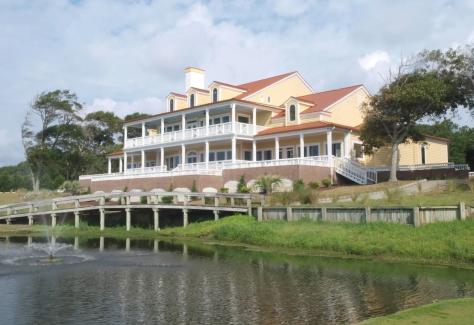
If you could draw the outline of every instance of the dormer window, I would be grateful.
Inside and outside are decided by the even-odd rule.
[[[289,109],[289,121],[295,121],[296,119],[296,107],[295,105],[291,105]]]
[[[195,105],[195,96],[196,95],[192,94],[190,96],[190,107],[194,107]]]
[[[171,99],[169,101],[169,111],[172,112],[174,111],[174,101],[175,100]]]
[[[213,91],[213,96],[212,94],[213,98],[213,102],[217,102],[218,100],[218,92],[217,88],[214,88]]]

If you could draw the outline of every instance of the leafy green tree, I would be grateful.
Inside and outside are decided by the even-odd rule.
[[[55,157],[55,151],[58,145],[62,140],[65,128],[81,120],[78,113],[81,111],[82,107],[78,100],[76,95],[68,90],[56,90],[42,93],[35,98],[26,115],[25,120],[22,126],[22,138],[27,160],[31,169],[32,185],[34,191],[38,191],[40,187],[40,180],[46,166],[50,166],[56,161],[51,158]]]
[[[364,108],[365,112],[364,122],[361,128],[361,136],[366,153],[373,153],[375,149],[388,145],[391,149],[390,181],[396,181],[398,165],[398,146],[409,141],[422,141],[424,137],[417,125],[421,120],[429,118],[435,119],[460,106],[474,108],[473,55],[472,50],[459,49],[444,51],[426,51],[421,53],[411,62],[400,65],[396,74],[392,75],[388,83],[382,87],[376,95],[372,96]]]

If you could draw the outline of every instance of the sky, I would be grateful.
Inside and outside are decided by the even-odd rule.
[[[444,49],[474,42],[474,1],[416,0],[381,1],[359,0],[350,1],[264,0],[207,1],[97,0],[0,0],[0,166],[15,164],[24,159],[20,128],[30,104],[39,92],[60,89],[68,89],[76,93],[88,112],[96,110],[114,111],[120,117],[132,112],[157,113],[164,111],[164,99],[170,91],[184,92],[184,68],[190,66],[206,69],[206,85],[215,80],[236,84],[296,70],[318,91],[362,83],[372,92],[376,92],[386,79],[390,67],[424,49]],[[474,126],[473,118],[466,112],[460,112],[454,119],[462,124]]]

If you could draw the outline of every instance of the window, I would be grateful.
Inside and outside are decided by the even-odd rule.
[[[426,164],[426,147],[427,146],[423,145],[421,147],[421,162],[422,164]]]
[[[174,130],[175,131],[179,131],[180,130],[180,126],[178,123],[176,126],[175,124],[173,128]]]
[[[252,152],[250,151],[244,151],[244,160],[249,161],[253,160],[252,159]]]
[[[190,96],[190,107],[194,107],[195,103],[195,96],[196,95],[192,94]]]
[[[166,132],[172,132],[173,130],[173,126],[167,126],[166,128]]]
[[[223,116],[222,119],[222,123],[226,123],[230,122],[230,117],[228,116]]]
[[[217,88],[214,88],[213,91],[213,102],[217,102],[218,100],[218,92]]]
[[[221,152],[217,152],[217,160],[220,161],[225,160],[225,152],[223,151],[219,151]]]
[[[188,154],[187,163],[197,163],[197,154],[194,152],[189,152]]]
[[[267,98],[267,103],[270,103],[271,102],[271,98],[269,95]]]
[[[355,158],[363,158],[363,148],[362,144],[358,143],[354,143],[353,147]]]
[[[215,152],[209,152],[209,161],[215,161]]]
[[[218,118],[214,118],[214,120],[213,124],[220,124],[220,117],[216,117]]]
[[[332,144],[332,155],[338,157],[342,157],[341,143],[339,142]],[[327,143],[326,145],[326,150],[327,148]],[[327,150],[326,151],[327,153]]]
[[[262,161],[262,151],[257,151],[257,157],[256,155],[257,161]]]
[[[291,121],[295,121],[296,119],[296,109],[295,105],[291,105],[289,109],[289,120]]]
[[[264,153],[264,160],[272,160],[272,150],[265,150]]]
[[[294,158],[294,148],[290,147],[292,148],[287,148],[286,151],[286,158]]]
[[[308,148],[308,152],[310,157],[315,156],[319,156],[319,145],[310,145],[306,148]]]
[[[172,99],[170,99],[169,104],[169,111],[172,112],[174,111],[174,100]]]
[[[243,123],[249,124],[249,117],[245,116],[238,116],[238,122]]]

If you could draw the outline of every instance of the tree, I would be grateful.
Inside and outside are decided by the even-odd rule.
[[[375,149],[388,145],[391,149],[390,181],[397,181],[396,173],[398,168],[398,146],[409,141],[422,141],[424,137],[417,125],[419,121],[429,118],[435,119],[460,106],[474,108],[473,50],[458,49],[445,51],[426,51],[421,53],[409,62],[402,63],[396,73],[391,75],[388,82],[364,105],[365,116],[361,130],[361,137],[366,153],[373,153]]]
[[[279,176],[267,175],[263,175],[258,178],[255,183],[254,186],[258,188],[262,193],[267,194],[271,194],[273,190],[274,186],[280,185],[282,181]]]
[[[40,179],[45,167],[56,160],[55,151],[63,139],[64,131],[71,125],[80,120],[79,113],[83,106],[79,103],[76,95],[68,90],[56,90],[49,92],[44,92],[38,95],[30,106],[30,108],[26,115],[25,120],[22,126],[22,139],[27,160],[31,169],[32,185],[34,191],[38,191],[40,187]]]

